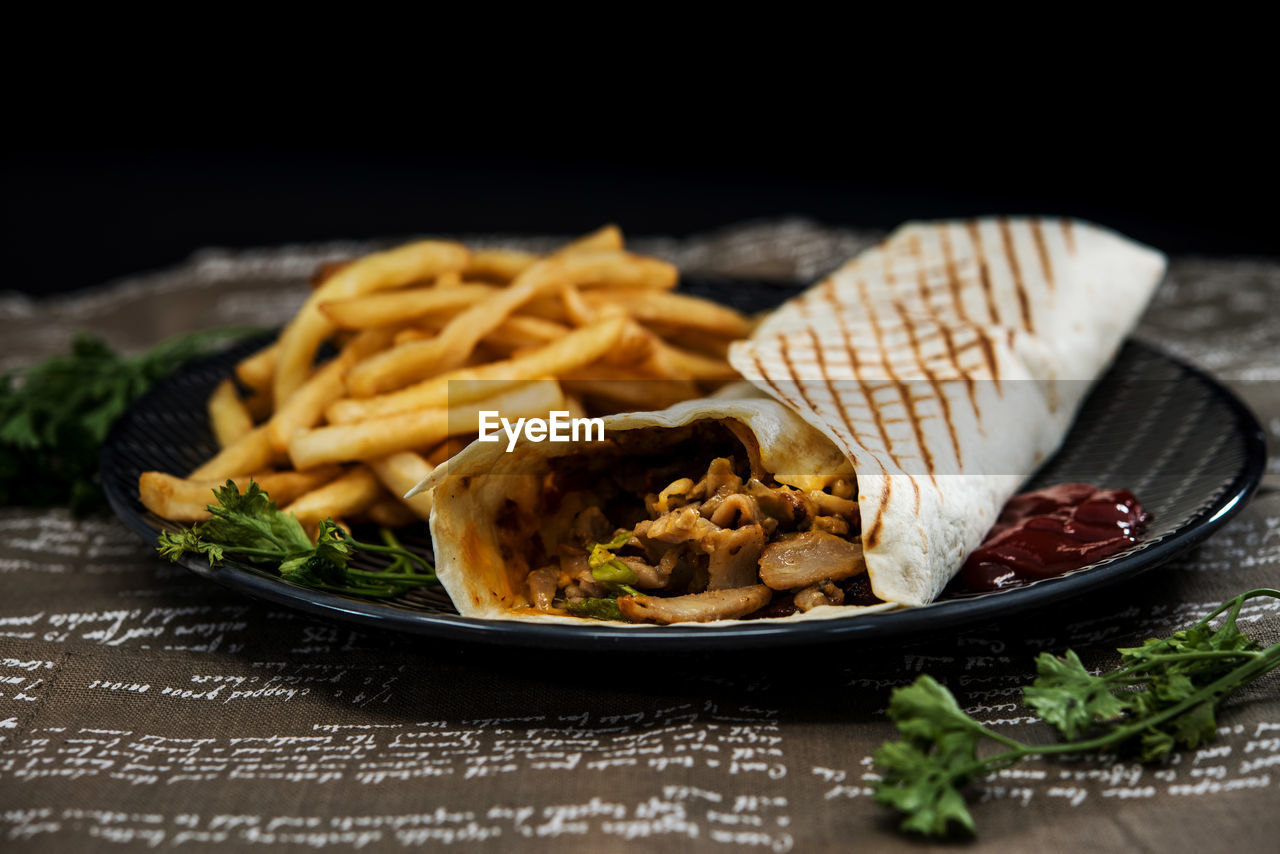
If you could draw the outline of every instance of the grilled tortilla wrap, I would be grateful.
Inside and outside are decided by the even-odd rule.
[[[851,470],[856,476],[856,509],[844,533],[828,518],[821,528],[857,545],[876,609],[924,605],[936,597],[983,537],[1016,487],[1060,445],[1081,401],[1136,321],[1163,274],[1164,256],[1102,228],[1073,220],[997,219],[907,225],[768,317],[750,339],[734,344],[729,360],[744,377],[772,398],[693,401],[659,413],[635,413],[607,418],[607,443],[519,443],[511,454],[501,445],[475,443],[419,486],[438,489],[431,522],[441,580],[464,616],[559,618],[530,572],[557,560],[556,543],[546,541],[555,496],[546,483],[594,456],[609,459],[594,472],[656,469],[658,461],[690,452],[717,456],[727,444],[742,487],[803,493],[821,504],[831,503],[817,494]],[[704,586],[720,604],[692,619],[746,616],[748,606],[797,592],[761,586],[764,575],[739,589],[741,602],[727,608],[716,584],[712,543],[713,576],[708,586],[704,564],[680,593]],[[865,612],[868,606],[826,604],[806,587],[809,609],[788,618],[842,617]],[[806,516],[804,524],[772,521],[761,567],[776,540],[797,541],[819,522]],[[661,595],[622,598],[652,604],[656,610],[631,607],[630,615],[662,614]],[[590,594],[591,590],[565,585],[562,572],[557,596]],[[687,477],[697,480],[711,460],[691,461]],[[637,537],[649,560],[655,562],[654,541]],[[843,598],[827,582],[828,602]],[[627,448],[639,448],[638,459],[627,461]]]

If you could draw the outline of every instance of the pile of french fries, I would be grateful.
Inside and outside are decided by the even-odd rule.
[[[208,416],[221,451],[185,476],[151,471],[139,476],[141,502],[160,517],[181,522],[205,520],[212,489],[231,478],[243,491],[252,477],[284,509],[312,529],[325,518],[398,527],[429,519],[432,495],[401,496],[476,437],[480,410],[497,410],[506,418],[545,417],[555,409],[579,417],[661,408],[699,395],[737,376],[724,358],[730,342],[749,333],[751,321],[725,306],[674,292],[678,271],[666,261],[627,252],[618,228],[609,226],[544,255],[506,249],[472,249],[455,242],[424,240],[321,269],[308,299],[274,344],[244,359],[208,399]]]

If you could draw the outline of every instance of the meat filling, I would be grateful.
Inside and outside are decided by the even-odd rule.
[[[781,483],[763,471],[730,430],[713,424],[698,424],[676,437],[645,430],[618,433],[599,454],[559,459],[543,486],[544,516],[538,538],[532,536],[528,593],[533,608],[549,613],[612,614],[631,620],[670,623],[775,615],[827,605],[865,604],[865,596],[847,597],[844,591],[853,578],[865,573],[855,481],[851,474],[798,479],[804,488]],[[769,607],[776,593],[784,604]]]

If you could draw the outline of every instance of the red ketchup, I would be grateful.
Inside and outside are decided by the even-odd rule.
[[[979,548],[971,554],[961,570],[961,582],[971,590],[991,590],[1017,585],[1027,581],[1060,575],[1121,551],[1136,542],[1137,534],[1150,518],[1131,491],[1120,489],[1101,489],[1085,483],[1068,483],[1014,496],[1005,505],[997,521]]]

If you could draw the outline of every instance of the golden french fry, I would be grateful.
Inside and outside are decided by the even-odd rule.
[[[280,345],[277,341],[242,360],[235,366],[235,374],[242,384],[255,391],[270,389],[274,378]]]
[[[225,447],[253,429],[253,419],[248,409],[240,399],[234,382],[228,378],[219,383],[207,401],[207,410],[211,428],[215,438],[220,447]]]
[[[586,285],[608,283],[621,287],[642,287],[649,281],[653,287],[674,286],[679,274],[671,264],[655,259],[618,252],[583,251],[544,260],[530,267],[507,288],[499,291],[491,298],[460,312],[432,339],[407,343],[394,354],[380,354],[353,368],[348,377],[348,389],[354,397],[367,397],[401,388],[419,378],[451,369],[465,363],[475,345],[528,300],[566,285]]]
[[[417,327],[407,327],[396,332],[393,341],[393,347],[398,347],[406,343],[413,341],[419,341],[433,336],[438,333],[438,330],[429,329]]]
[[[471,283],[465,284],[459,283],[449,287],[438,286],[377,293],[355,298],[322,303],[319,308],[337,327],[355,329],[405,323],[435,312],[444,312],[467,307],[483,301],[498,290],[495,286]]]
[[[320,420],[326,408],[345,394],[345,375],[351,366],[370,354],[387,346],[392,338],[391,330],[376,328],[363,331],[350,340],[338,355],[323,366],[314,374],[279,408],[266,425],[273,449],[282,452],[287,449],[289,439],[296,433],[314,427]]]
[[[383,527],[392,529],[406,527],[419,521],[419,517],[399,499],[389,496],[385,496],[368,507],[364,514],[370,522]]]
[[[433,286],[437,289],[448,289],[458,287],[463,284],[462,279],[461,272],[457,270],[449,270],[436,277]]]
[[[312,373],[312,365],[317,349],[335,328],[319,307],[323,303],[402,286],[438,276],[446,271],[464,269],[469,257],[469,250],[459,244],[440,241],[420,241],[383,252],[374,253],[359,259],[335,273],[314,291],[282,333],[274,383],[276,401],[286,400]]]
[[[621,230],[615,224],[609,224],[597,230],[574,240],[560,248],[555,254],[562,255],[583,252],[593,252],[605,250],[618,251],[624,249],[624,240]]]
[[[561,375],[560,381],[567,393],[587,399],[589,405],[603,398],[612,405],[603,408],[609,411],[663,409],[680,401],[697,397],[702,393],[692,380],[656,379],[631,369],[592,365],[585,368],[567,372]],[[601,407],[588,405],[589,410],[598,411]]]
[[[727,360],[729,348],[735,338],[726,338],[700,330],[688,328],[680,329],[664,329],[657,324],[645,323],[646,327],[662,337],[667,342],[685,349],[714,357],[723,360]]]
[[[596,361],[615,347],[627,324],[625,318],[609,318],[597,324],[583,327],[525,355],[503,361],[451,371],[393,393],[369,398],[340,400],[330,406],[325,415],[330,422],[340,424],[388,416],[415,409],[456,405],[491,395],[509,386],[543,376],[554,376]],[[353,368],[349,376],[353,376],[358,368]]]
[[[534,253],[508,249],[474,249],[465,271],[466,275],[493,279],[506,282],[513,279],[538,260],[540,256]]]
[[[541,318],[522,315],[513,315],[506,320],[481,342],[481,346],[486,346],[507,356],[518,349],[539,347],[554,341],[570,332],[570,327],[563,324]]]
[[[619,306],[631,317],[645,323],[652,322],[672,327],[689,327],[732,338],[746,337],[752,329],[752,321],[733,309],[701,299],[677,293],[663,292],[650,289],[611,289],[586,291],[580,295],[586,305],[597,309],[609,305]]]
[[[190,480],[159,472],[143,472],[139,477],[139,493],[143,505],[159,516],[176,521],[200,521],[210,517],[207,506],[215,502],[213,490],[222,486],[227,479],[233,480],[240,491],[245,492],[252,478],[278,505],[283,505],[331,480],[342,471],[338,466],[316,467],[306,472],[269,472],[238,476],[216,480]]]
[[[472,433],[451,437],[431,451],[426,460],[434,467],[442,465],[459,453],[477,438],[477,434]],[[422,493],[413,495],[414,499]]]
[[[588,414],[582,402],[577,396],[570,394],[565,394],[565,408],[569,413],[569,417],[575,419],[587,417]]]
[[[402,498],[406,493],[429,475],[434,468],[424,457],[414,451],[403,451],[380,457],[371,459],[366,463],[387,490],[394,495],[409,510],[419,518],[429,522],[432,503],[432,491],[420,493],[409,499]]]
[[[296,467],[303,468],[334,462],[370,459],[403,450],[429,447],[451,436],[477,431],[480,410],[497,410],[507,418],[540,417],[554,409],[563,408],[563,396],[559,386],[553,379],[528,382],[489,397],[452,407],[443,406],[406,412],[356,423],[327,426],[294,435],[289,444],[289,454]]]
[[[259,424],[270,417],[274,409],[270,387],[262,390],[253,392],[242,401],[255,424]]]
[[[310,278],[310,283],[314,289],[318,287],[334,275],[352,264],[354,260],[348,258],[321,262],[313,273]]]
[[[518,309],[520,315],[534,317],[564,324],[572,323],[572,319],[568,316],[564,304],[558,295],[550,295],[530,300]]]
[[[189,473],[188,477],[195,480],[208,479],[220,480],[247,472],[259,471],[268,468],[276,456],[267,428],[264,424],[253,429],[222,449],[219,453]]]
[[[675,346],[655,337],[650,362],[665,376],[673,378],[687,378],[697,380],[726,381],[740,378],[738,372],[723,359],[705,355]]]
[[[590,323],[597,319],[599,313],[585,302],[579,289],[571,285],[564,285],[559,292],[559,298],[564,306],[565,312],[576,326],[582,326]]]
[[[368,468],[359,466],[329,482],[300,496],[282,508],[284,512],[293,514],[304,524],[314,524],[324,519],[361,514],[385,494],[378,480]]]
[[[629,321],[618,348],[610,352],[606,361],[613,365],[633,369],[659,379],[672,380],[683,379],[721,381],[739,378],[739,374],[725,360],[706,356],[671,345],[652,332]]]

